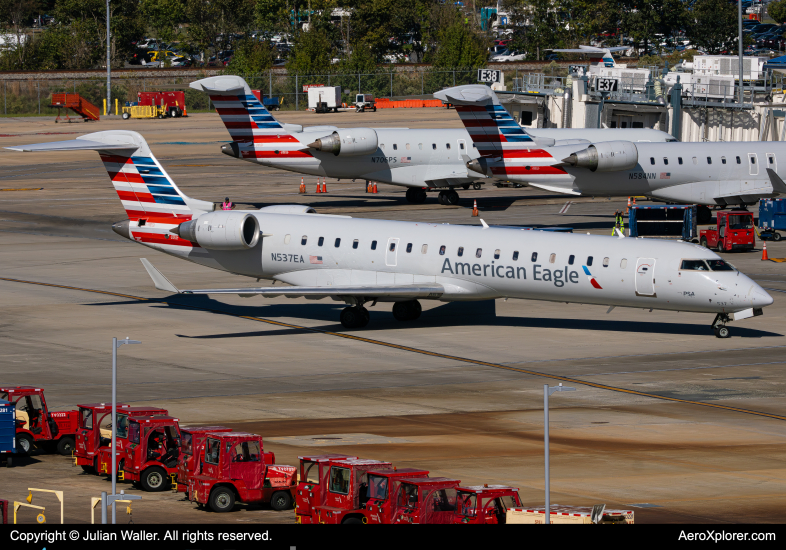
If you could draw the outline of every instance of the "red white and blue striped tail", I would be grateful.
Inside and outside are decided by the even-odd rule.
[[[194,81],[190,84],[191,88],[208,93],[211,100],[234,142],[241,144],[241,156],[245,159],[253,159],[274,165],[278,159],[289,166],[293,162],[313,163],[315,159],[305,146],[291,133],[287,126],[276,120],[253,93],[243,78],[231,75],[223,75]]]
[[[483,157],[508,157],[512,153],[537,147],[536,143],[506,110],[500,103],[495,93],[486,85],[466,85],[445,89],[434,94],[435,98],[453,104],[479,152]]]
[[[133,228],[131,232],[135,241],[177,247],[192,247],[191,243],[169,233],[169,229],[190,219],[194,216],[213,209],[213,203],[192,199],[181,192],[152,153],[143,137],[135,131],[115,130],[83,135],[73,140],[9,147],[8,149],[27,152],[86,150],[96,150],[101,158],[126,212]]]

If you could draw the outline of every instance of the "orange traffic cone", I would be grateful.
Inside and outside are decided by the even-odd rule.
[[[326,178],[323,178],[322,187],[322,193],[327,193],[326,180]]]
[[[479,213],[477,205],[477,200],[474,200],[474,204],[472,212],[472,217],[478,217],[479,215]]]
[[[767,250],[766,241],[762,241],[763,243],[763,249],[761,261],[767,261],[769,260]]]
[[[629,214],[630,209],[631,205],[631,197],[628,197],[626,212],[625,213],[626,215]]]
[[[306,193],[306,189],[303,176],[302,178],[301,176],[301,183],[299,187],[299,193],[304,194]]]
[[[320,193],[322,192],[320,186],[319,177],[317,182],[316,189],[316,193]]]
[[[373,194],[377,194],[378,193],[377,184],[376,182],[373,182],[372,192]]]
[[[366,193],[371,193],[372,191],[371,182],[367,180]]]
[[[636,207],[636,199],[634,196],[632,199],[632,206]]]

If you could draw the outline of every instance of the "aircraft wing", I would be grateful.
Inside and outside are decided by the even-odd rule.
[[[770,178],[771,183],[774,191],[781,194],[786,194],[786,184],[778,175],[773,169],[767,168],[766,170]]]
[[[385,298],[395,298],[403,300],[419,298],[440,298],[445,290],[443,286],[438,284],[390,285],[361,285],[310,287],[292,286],[249,288],[202,289],[182,290],[176,287],[146,259],[142,258],[142,263],[153,281],[156,288],[163,291],[181,294],[237,294],[243,296],[260,295],[270,297],[282,296],[293,297],[300,296],[313,298],[351,296],[362,297],[370,299]]]

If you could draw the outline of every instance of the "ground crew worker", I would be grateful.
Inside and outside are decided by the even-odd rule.
[[[618,234],[617,232],[618,230],[620,234],[624,235],[624,220],[623,213],[618,209],[615,213],[615,222],[614,226],[612,230],[612,236]]]
[[[230,210],[234,208],[234,204],[230,201],[228,197],[226,197],[225,200],[222,205],[222,209],[225,210]]]

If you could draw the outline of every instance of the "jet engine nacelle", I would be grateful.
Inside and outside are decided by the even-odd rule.
[[[170,230],[182,238],[195,243],[208,250],[236,250],[251,249],[258,243],[260,236],[260,229],[258,221],[254,216],[243,212],[221,211],[214,211],[200,216],[195,219],[185,222]]]
[[[638,163],[638,152],[634,143],[627,141],[609,141],[596,143],[583,150],[574,153],[562,160],[567,164],[578,167],[583,167],[595,172],[628,170],[634,168]]]
[[[378,140],[376,131],[369,128],[348,128],[344,129],[340,129],[327,136],[316,140],[308,145],[311,148],[324,152],[332,153],[336,156],[353,156],[371,154],[377,150],[378,146]]]

